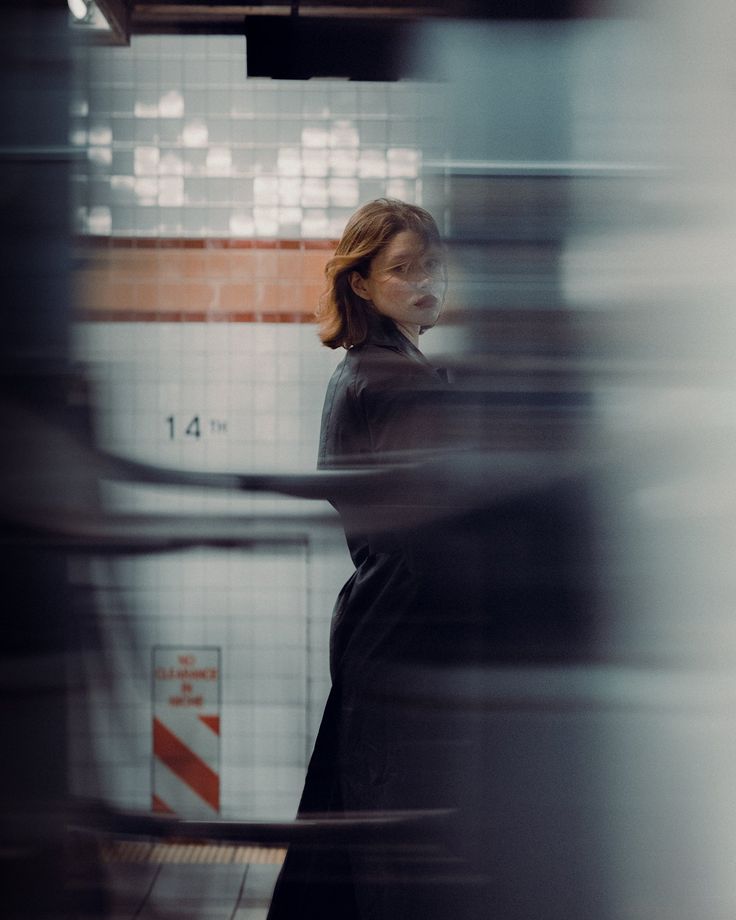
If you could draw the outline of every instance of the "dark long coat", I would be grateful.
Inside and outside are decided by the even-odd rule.
[[[421,649],[426,607],[414,562],[413,529],[373,525],[370,506],[339,506],[355,571],[339,594],[333,613],[330,648],[332,686],[309,766],[298,815],[405,809],[437,806],[433,780],[435,758],[426,749],[431,732],[425,725],[408,724],[391,700],[391,687],[401,666]],[[441,399],[445,378],[389,320],[376,320],[366,343],[350,349],[330,380],[325,399],[318,460],[321,468],[348,467],[407,457],[407,452],[435,446],[442,441]],[[371,857],[354,848],[309,850],[291,846],[273,898],[268,920],[307,918],[353,920],[441,916],[417,898],[417,887],[386,883],[392,867],[374,853]]]
[[[274,897],[270,920],[475,920],[541,916],[545,909],[526,909],[540,871],[549,879],[564,878],[571,893],[579,890],[580,816],[574,793],[567,812],[560,804],[569,794],[568,772],[572,762],[589,799],[593,796],[587,728],[562,731],[558,718],[547,721],[544,713],[513,717],[498,705],[494,681],[520,667],[588,661],[597,651],[594,562],[585,487],[566,476],[549,480],[545,472],[552,456],[533,454],[504,466],[498,451],[468,475],[484,486],[466,506],[452,500],[436,515],[437,484],[423,481],[390,516],[375,514],[386,493],[337,503],[356,570],[340,593],[333,614],[331,641],[332,688],[307,774],[299,815],[447,808],[451,817],[444,831],[431,840],[432,859],[423,858],[420,850],[372,851],[358,847],[324,849],[291,847]],[[366,344],[350,350],[332,378],[326,395],[319,464],[351,467],[440,447],[458,448],[494,435],[493,388],[447,387],[442,376],[389,321],[376,323]],[[454,454],[446,492],[458,495],[462,454]],[[508,494],[491,488],[500,479],[524,485]],[[413,517],[418,504],[430,513]]]

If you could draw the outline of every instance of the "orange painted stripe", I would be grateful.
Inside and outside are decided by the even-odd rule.
[[[198,718],[216,734],[220,735],[220,717],[217,715],[199,715]]]
[[[219,776],[162,723],[154,717],[153,724],[153,752],[160,760],[211,807],[218,812],[220,807]]]
[[[74,316],[76,322],[129,322],[142,323],[146,322],[169,323],[276,323],[309,324],[315,322],[315,317],[311,314],[298,311],[235,311],[231,312],[173,311],[122,309],[89,310],[77,309]]]
[[[270,239],[244,238],[136,237],[79,235],[74,240],[75,244],[106,248],[137,249],[245,249],[268,250],[334,250],[337,245],[337,240],[321,239]]]
[[[156,813],[175,814],[174,810],[169,807],[160,797],[153,793],[152,798],[152,811]]]
[[[153,323],[238,323],[301,324],[314,323],[314,311],[322,294],[324,265],[337,244],[329,240],[286,240],[185,238],[77,237],[80,265],[74,276],[77,299],[75,318],[78,322]]]

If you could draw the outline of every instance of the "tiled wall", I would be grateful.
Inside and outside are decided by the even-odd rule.
[[[330,513],[328,505],[275,496],[105,483],[105,506],[116,512],[200,514],[211,518],[277,518],[272,529],[283,544],[253,543],[238,550],[197,550],[123,559],[76,570],[78,580],[95,591],[102,628],[103,662],[90,658],[84,680],[74,701],[74,772],[79,791],[92,791],[128,807],[148,809],[151,795],[151,650],[153,646],[216,646],[222,653],[221,814],[230,817],[289,817],[295,809],[310,746],[328,688],[327,647],[331,606],[351,567],[339,526],[316,529],[303,521],[303,514]],[[324,384],[340,355],[318,346],[313,324],[233,323],[94,323],[77,326],[77,351],[88,358],[95,399],[98,443],[109,450],[169,467],[235,472],[314,470]]]
[[[240,471],[282,469],[311,471],[315,469],[319,423],[326,382],[341,353],[320,346],[313,323],[215,322],[98,322],[80,323],[77,328],[78,351],[86,357],[97,398],[96,421],[100,442],[116,451],[169,466]],[[222,501],[211,499],[212,507],[222,507]],[[177,503],[186,501],[177,492]]]
[[[80,231],[103,235],[290,238],[328,238],[340,235],[347,216],[359,203],[384,194],[414,200],[419,193],[419,133],[426,130],[426,93],[415,84],[360,84],[341,81],[281,81],[245,78],[245,46],[243,38],[219,37],[139,37],[127,49],[95,48],[80,65],[80,92],[73,105],[72,142],[88,152],[89,172],[77,175],[77,226]]]
[[[80,53],[78,87],[72,115],[72,140],[85,154],[74,174],[75,227],[79,235],[77,357],[87,367],[93,387],[98,442],[108,450],[163,465],[215,471],[314,470],[324,386],[341,355],[320,346],[312,318],[331,244],[358,203],[385,194],[421,200],[419,129],[423,92],[414,84],[246,81],[242,38],[135,38],[130,48],[99,48]],[[205,549],[76,565],[75,578],[96,597],[103,653],[88,654],[71,710],[73,772],[77,791],[98,794],[127,807],[148,809],[151,802],[151,647],[213,645],[222,651],[221,812],[229,818],[285,818],[293,814],[328,685],[327,648],[330,612],[337,592],[352,568],[339,526],[315,528],[303,522],[304,513],[331,513],[329,506],[283,498],[106,483],[104,500],[111,511],[282,516],[279,546],[257,542],[228,550]]]

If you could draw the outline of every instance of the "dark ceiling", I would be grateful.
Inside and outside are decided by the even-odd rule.
[[[239,3],[228,0],[96,0],[97,5],[110,24],[113,32],[112,41],[117,44],[127,44],[133,34],[190,34],[195,33],[242,34],[246,17],[316,17],[339,20],[360,18],[381,20],[394,19],[414,20],[438,17],[465,18],[521,18],[549,19],[591,14],[601,3],[594,0],[294,0]]]

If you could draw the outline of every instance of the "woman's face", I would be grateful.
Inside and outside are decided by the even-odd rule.
[[[433,326],[439,318],[447,286],[445,265],[442,251],[439,246],[426,244],[418,234],[411,230],[404,230],[393,236],[371,262],[367,277],[363,277],[356,271],[350,277],[351,286],[356,294],[371,303],[380,314],[390,317],[412,341],[417,342],[420,328]]]

